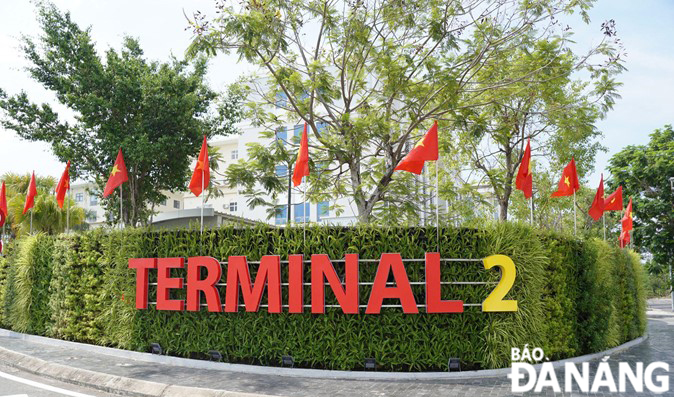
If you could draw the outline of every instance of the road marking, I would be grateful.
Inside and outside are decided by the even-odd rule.
[[[18,395],[14,395],[0,396],[1,397],[28,397],[28,395],[26,394],[16,394]]]
[[[22,378],[12,375],[0,371],[0,377],[16,382],[25,384],[34,387],[65,395],[73,397],[95,397],[93,396],[77,392],[56,387],[34,381],[28,379]],[[15,397],[23,396],[27,396],[25,395],[18,395]]]

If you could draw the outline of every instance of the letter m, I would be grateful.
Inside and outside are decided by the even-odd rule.
[[[230,256],[228,259],[227,270],[227,280],[225,312],[237,312],[239,304],[239,287],[240,285],[245,307],[247,312],[258,312],[265,286],[267,286],[268,296],[268,312],[273,313],[281,313],[280,256],[263,256],[260,263],[254,285],[251,286],[251,281],[249,267],[245,256]]]

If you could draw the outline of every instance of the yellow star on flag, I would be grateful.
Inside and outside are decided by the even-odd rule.
[[[116,163],[113,167],[112,171],[111,172],[111,176],[113,176],[117,173],[121,171],[119,169]]]
[[[203,161],[199,160],[197,160],[196,170],[203,170]]]
[[[611,201],[610,203],[613,204],[615,202],[616,198],[614,197]]]
[[[568,176],[565,176],[565,178],[564,183],[568,186],[566,187],[570,187],[570,181]]]
[[[414,147],[415,148],[422,146],[424,146],[424,144],[423,139],[419,141]]]

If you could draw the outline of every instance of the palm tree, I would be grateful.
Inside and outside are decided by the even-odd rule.
[[[70,226],[73,227],[84,223],[85,217],[85,211],[75,205],[74,201],[66,198],[63,209],[59,208],[54,193],[56,181],[53,177],[36,177],[37,193],[33,208],[26,214],[22,215],[31,174],[21,175],[9,173],[2,176],[6,184],[7,190],[8,210],[9,214],[7,222],[16,237],[30,232],[31,210],[33,219],[33,230],[53,234],[64,232],[66,227],[66,209],[70,207]]]

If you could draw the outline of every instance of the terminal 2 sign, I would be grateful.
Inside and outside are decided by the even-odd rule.
[[[262,256],[260,262],[251,262],[259,265],[255,282],[251,281],[249,264],[245,256],[229,256],[227,264],[225,303],[223,308],[218,288],[222,274],[222,265],[216,258],[201,256],[188,258],[186,279],[170,276],[171,269],[182,269],[186,267],[185,258],[139,258],[129,259],[129,267],[136,270],[136,309],[147,309],[150,271],[156,271],[156,310],[173,311],[200,311],[202,294],[209,312],[237,312],[241,305],[248,312],[257,312],[260,308],[263,293],[266,287],[268,313],[281,313],[285,307],[289,313],[304,313],[304,261],[302,255],[290,255],[288,259],[287,304],[282,304],[281,260],[279,256]],[[379,260],[376,274],[371,291],[364,314],[380,314],[384,299],[397,299],[403,312],[411,314],[419,313],[419,307],[424,308],[426,313],[461,313],[464,309],[464,302],[460,300],[442,300],[441,295],[441,258],[439,253],[429,252],[425,254],[425,305],[417,305],[402,257],[399,253],[384,253]],[[357,254],[346,254],[343,261],[345,265],[344,281],[341,280],[327,254],[311,255],[310,268],[311,313],[320,314],[325,312],[325,284],[330,287],[342,311],[347,314],[358,314],[360,310],[359,300],[359,258]],[[501,272],[501,279],[481,305],[484,312],[513,312],[518,310],[517,301],[504,299],[514,284],[516,273],[515,263],[506,255],[493,255],[481,260],[470,260],[482,262],[485,269],[498,268]],[[185,290],[186,300],[170,299],[171,290]],[[240,294],[244,304],[239,305]],[[387,283],[392,276],[394,283]]]

